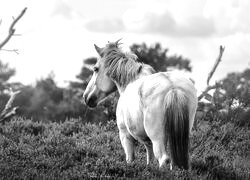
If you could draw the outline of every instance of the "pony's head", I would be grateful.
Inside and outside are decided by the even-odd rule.
[[[96,45],[94,45],[96,50],[100,57],[98,59],[96,63],[93,67],[92,70],[93,70],[93,74],[90,81],[89,82],[83,95],[84,100],[86,104],[90,107],[94,108],[95,107],[106,97],[117,89],[115,84],[113,80],[109,77],[105,63],[105,60],[113,50],[119,49],[119,40],[113,43],[109,43],[103,48],[101,48]]]

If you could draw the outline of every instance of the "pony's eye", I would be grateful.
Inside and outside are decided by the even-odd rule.
[[[94,67],[93,70],[94,72],[98,72],[99,68],[98,67]]]

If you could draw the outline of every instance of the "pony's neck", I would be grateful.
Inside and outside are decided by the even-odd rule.
[[[142,65],[140,72],[138,72],[138,74],[125,85],[120,85],[122,84],[116,81],[113,82],[115,83],[119,93],[121,95],[125,90],[130,83],[132,83],[137,80],[141,78],[142,77],[153,74],[154,72],[155,74],[155,70],[149,65],[143,64]]]
[[[103,56],[104,62],[104,66],[106,69],[106,75],[110,77],[115,83],[119,91],[119,93],[121,93],[126,89],[127,85],[131,83],[141,77],[150,74],[152,74],[154,71],[152,67],[148,65],[138,62],[137,59],[138,59],[136,55],[131,53],[125,53],[121,52],[119,48],[116,45],[112,44],[108,44],[108,46],[103,50],[104,52]]]

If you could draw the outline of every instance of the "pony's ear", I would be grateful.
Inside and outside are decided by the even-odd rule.
[[[122,43],[118,42],[122,40],[122,38],[121,38],[119,39],[115,42],[115,44],[118,49],[119,45],[123,44]]]
[[[94,46],[97,52],[101,57],[102,55],[102,48],[98,47],[95,43]]]

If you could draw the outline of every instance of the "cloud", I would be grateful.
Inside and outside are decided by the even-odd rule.
[[[165,14],[160,15],[153,13],[146,13],[145,16],[141,22],[142,23],[142,27],[141,31],[147,33],[152,33],[169,34],[174,34],[176,30],[177,26],[176,22],[172,16],[167,12],[163,13]]]
[[[66,2],[62,1],[57,1],[54,7],[55,7],[52,13],[52,16],[60,15],[66,18],[67,18],[71,19],[73,14],[73,10]]]
[[[209,0],[211,1],[207,1],[204,8],[204,12],[205,16],[213,19],[216,25],[216,27],[217,35],[222,36],[226,36],[238,33],[250,34],[250,26],[249,15],[250,1],[248,0],[240,0],[242,1],[234,0],[229,1],[227,0],[223,0],[219,1],[213,0]]]
[[[215,32],[215,26],[213,21],[211,18],[207,18],[198,16],[194,16],[186,18],[182,21],[177,21],[173,15],[169,12],[166,9],[165,12],[160,14],[155,12],[144,12],[144,14],[139,16],[142,16],[140,17],[135,17],[139,14],[134,14],[130,10],[130,16],[125,15],[123,19],[125,23],[127,30],[134,32],[143,33],[149,33],[165,35],[176,36],[182,36],[180,37],[186,36],[197,37],[195,36],[201,37],[205,37],[213,35]]]
[[[150,0],[146,1],[138,0],[129,7],[123,9],[119,9],[119,12],[106,13],[110,11],[101,11],[102,17],[100,15],[100,9],[91,16],[93,19],[88,22],[85,27],[90,31],[97,32],[112,33],[117,32],[143,34],[161,35],[175,37],[209,37],[213,36],[215,37],[231,35],[237,33],[244,33],[246,34],[250,32],[250,22],[248,16],[248,10],[250,7],[250,2],[247,0],[222,0],[219,2],[215,0],[205,1],[193,0],[187,2],[179,0],[172,0],[156,1]]]
[[[121,19],[115,18],[105,18],[101,19],[97,19],[90,21],[85,24],[85,28],[90,31],[95,32],[100,32],[111,33],[120,32],[124,30],[124,25]]]
[[[223,0],[219,1],[215,0],[203,1],[196,0],[186,1],[178,0],[152,1],[139,1],[135,6],[127,10],[124,14],[123,19],[126,29],[131,32],[140,33],[147,33],[181,37],[209,37],[214,36],[218,37],[231,35],[239,33],[248,34],[250,33],[250,22],[248,17],[250,5],[250,0]]]
[[[216,33],[215,25],[213,20],[209,18],[202,17],[196,16],[188,18],[186,23],[184,24],[179,24],[179,26],[177,26],[176,32],[178,32],[177,35],[188,36],[196,36],[205,37],[210,36]]]
[[[187,18],[184,22],[177,22],[171,14],[167,10],[163,14],[159,14],[152,12],[146,12],[143,14],[133,14],[133,13],[128,16],[126,15],[122,18],[109,18],[95,19],[90,21],[85,24],[86,29],[92,32],[100,32],[107,33],[124,32],[145,33],[156,34],[185,37],[188,36],[197,37],[195,36],[202,37],[212,36],[215,32],[215,28],[213,20],[210,18],[200,17],[196,16]]]

